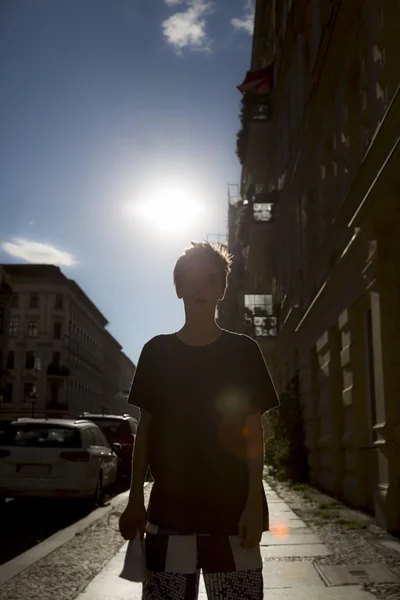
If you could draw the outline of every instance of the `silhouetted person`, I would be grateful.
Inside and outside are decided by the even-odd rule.
[[[156,336],[143,347],[128,400],[142,409],[133,457],[132,480],[128,505],[120,519],[120,529],[124,539],[133,539],[137,531],[146,532],[145,546],[148,575],[143,588],[143,598],[149,600],[191,600],[197,597],[200,568],[203,572],[208,599],[257,600],[263,598],[262,564],[259,544],[263,530],[268,530],[268,509],[262,484],[263,462],[263,436],[261,415],[278,404],[276,392],[258,345],[249,337],[220,329],[215,320],[216,304],[224,298],[231,260],[225,249],[205,242],[192,244],[177,261],[174,271],[174,282],[178,298],[183,300],[186,318],[183,328],[178,333]],[[155,480],[147,513],[144,505],[143,486],[149,464]]]

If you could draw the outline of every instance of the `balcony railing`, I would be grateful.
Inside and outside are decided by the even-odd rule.
[[[245,306],[244,313],[245,330],[248,335],[255,338],[266,337],[277,337],[278,323],[277,316],[268,312],[264,309],[258,308],[250,309]]]

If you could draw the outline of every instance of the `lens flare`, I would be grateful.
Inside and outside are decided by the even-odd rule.
[[[289,528],[287,522],[280,520],[282,521],[277,521],[271,525],[270,530],[273,535],[278,538],[283,539],[287,538],[289,534]]]

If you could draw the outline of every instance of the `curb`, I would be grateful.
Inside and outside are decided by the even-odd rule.
[[[112,498],[109,504],[106,506],[98,508],[80,520],[57,532],[33,547],[0,566],[0,587],[8,581],[37,562],[59,548],[89,527],[89,526],[109,513],[119,505],[123,499],[128,497],[129,490]],[[146,481],[144,488],[148,485]]]

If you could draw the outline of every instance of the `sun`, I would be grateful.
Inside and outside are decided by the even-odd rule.
[[[161,190],[152,196],[147,200],[137,203],[135,207],[135,212],[140,216],[148,221],[152,225],[165,232],[175,233],[183,231],[192,225],[201,213],[201,207],[199,203],[194,200],[192,195],[186,191],[182,189],[172,187]]]

